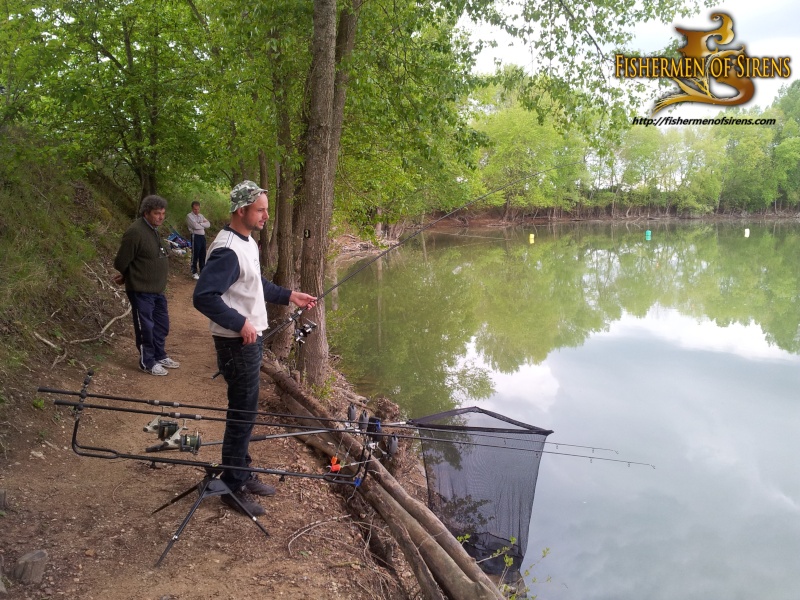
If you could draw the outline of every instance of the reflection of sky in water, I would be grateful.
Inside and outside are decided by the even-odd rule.
[[[548,441],[616,448],[620,454],[596,451],[595,455],[655,464],[655,468],[545,454],[542,460],[528,545],[528,561],[536,560],[541,549],[548,546],[552,552],[533,572],[540,580],[552,575],[552,583],[534,585],[531,592],[549,600],[570,599],[591,600],[797,598],[800,591],[795,575],[800,565],[800,475],[794,461],[800,452],[798,390],[800,386],[800,358],[769,345],[758,325],[719,327],[712,322],[681,316],[676,311],[655,307],[642,319],[626,316],[578,348],[555,351],[541,365],[528,365],[511,375],[492,373],[496,394],[479,406],[554,431]]]

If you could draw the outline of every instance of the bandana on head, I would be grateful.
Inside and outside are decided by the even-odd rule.
[[[255,183],[249,180],[245,180],[234,187],[230,193],[231,207],[230,213],[233,213],[238,209],[251,204],[256,200],[261,193],[266,193],[266,190],[262,189]]]

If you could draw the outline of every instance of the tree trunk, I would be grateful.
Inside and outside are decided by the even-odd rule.
[[[333,212],[335,175],[343,121],[347,86],[349,78],[347,60],[352,54],[355,41],[357,19],[362,0],[352,0],[341,11],[337,33],[335,0],[316,0],[314,7],[314,33],[312,43],[312,64],[309,78],[310,96],[309,121],[305,147],[306,157],[302,199],[302,213],[303,241],[301,275],[301,290],[317,295],[322,295],[328,232]],[[298,363],[308,382],[313,385],[321,385],[327,377],[328,344],[324,300],[311,315],[317,324],[317,332],[302,346]]]
[[[306,157],[301,197],[303,234],[301,256],[301,269],[300,286],[302,291],[318,296],[323,293],[323,279],[327,232],[329,222],[326,217],[330,210],[327,205],[332,199],[332,189],[327,189],[330,184],[328,173],[330,166],[334,83],[335,74],[336,0],[315,0],[313,17],[312,58],[309,77],[310,99],[305,147]],[[300,370],[312,385],[321,385],[327,377],[327,364],[328,348],[325,319],[324,302],[311,313],[318,326],[314,336],[310,337],[302,347],[298,363]]]
[[[142,168],[141,185],[141,199],[153,194],[157,194],[157,183],[156,176],[152,167],[147,166]]]

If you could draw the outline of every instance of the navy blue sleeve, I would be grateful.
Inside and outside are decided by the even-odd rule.
[[[218,248],[211,253],[196,285],[193,296],[193,304],[196,309],[221,327],[232,331],[239,332],[245,324],[246,318],[237,311],[225,304],[221,297],[239,277],[239,265],[237,256],[233,250],[226,248]]]
[[[262,276],[262,281],[264,292],[265,301],[273,304],[288,305],[290,301],[291,290],[275,284],[263,277]]]

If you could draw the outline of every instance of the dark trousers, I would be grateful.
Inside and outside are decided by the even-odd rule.
[[[248,452],[250,439],[258,408],[260,373],[260,368],[262,361],[262,339],[260,335],[254,344],[244,345],[242,338],[228,338],[213,336],[217,357],[217,365],[228,386],[227,395],[228,401],[227,420],[223,439],[221,463],[224,466],[245,467],[250,465],[251,459]],[[220,478],[233,492],[240,489],[251,472],[225,469]]]
[[[136,345],[139,352],[139,364],[141,369],[151,369],[158,361],[168,357],[165,348],[165,341],[169,331],[169,320],[166,295],[162,294],[134,292],[127,291],[127,295],[131,304]]]
[[[198,273],[205,267],[207,246],[206,248],[206,240],[205,235],[192,234],[191,244],[192,250],[191,271],[193,274]]]

